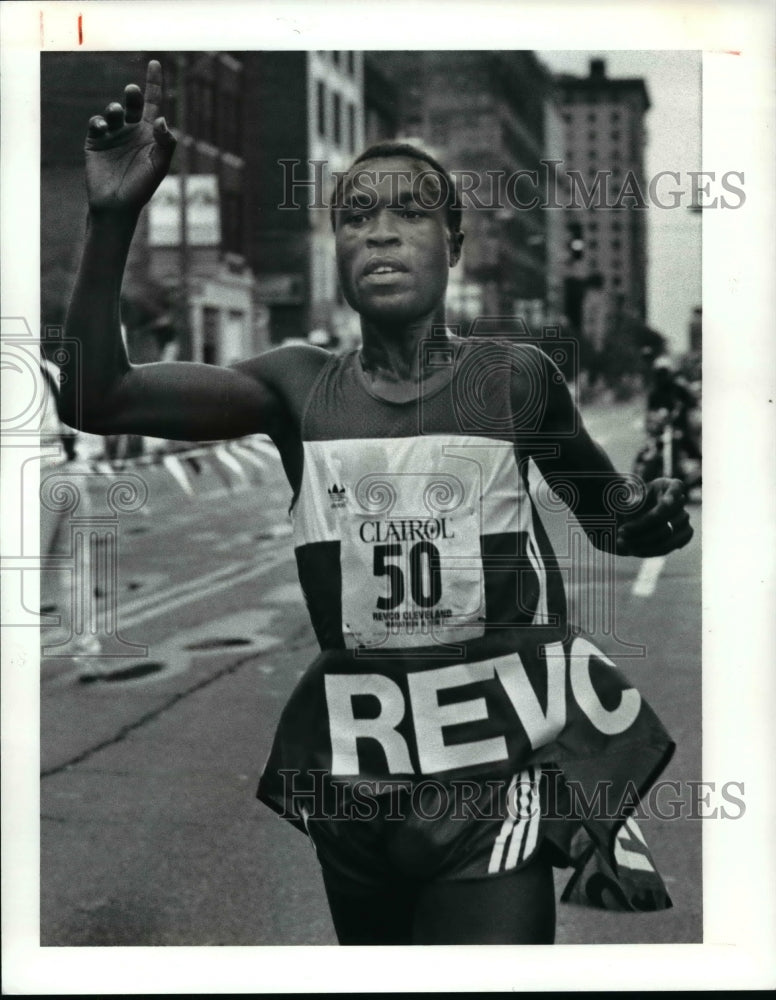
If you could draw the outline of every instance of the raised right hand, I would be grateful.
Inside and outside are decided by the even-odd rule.
[[[87,195],[90,212],[99,214],[136,215],[150,199],[169,169],[176,142],[163,117],[158,116],[162,95],[162,72],[160,62],[153,60],[148,63],[145,94],[133,83],[124,88],[124,105],[117,102],[109,104],[103,113],[90,119],[85,146]]]

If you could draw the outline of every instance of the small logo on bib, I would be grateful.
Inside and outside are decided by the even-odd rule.
[[[346,507],[346,489],[344,485],[334,483],[328,490],[330,501],[330,505],[332,509]]]

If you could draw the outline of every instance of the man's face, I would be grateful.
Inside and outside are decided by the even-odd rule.
[[[427,165],[413,158],[389,157],[364,161],[355,166],[343,188],[342,205],[337,208],[335,238],[338,269],[345,299],[358,313],[377,322],[410,322],[432,313],[444,299],[449,269],[458,261],[460,240],[450,233],[439,177]]]

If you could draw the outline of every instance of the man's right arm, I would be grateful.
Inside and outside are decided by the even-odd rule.
[[[66,321],[66,338],[79,344],[65,368],[61,394],[61,416],[69,425],[97,434],[129,433],[188,440],[224,439],[262,431],[274,437],[288,416],[288,402],[277,379],[281,366],[270,357],[230,368],[183,362],[131,365],[121,335],[119,304],[123,273],[139,214],[169,169],[175,145],[174,137],[158,114],[162,96],[160,64],[149,63],[145,94],[132,84],[125,90],[125,104],[111,103],[102,114],[91,119],[86,142],[86,174],[89,211],[84,249]]]
[[[604,550],[643,558],[664,555],[687,544],[693,536],[681,481],[662,477],[645,484],[643,497],[639,498],[632,479],[618,473],[605,451],[589,435],[559,369],[536,345],[525,345],[520,348],[513,374],[513,413],[527,413],[526,400],[533,393],[538,404],[533,413],[540,414],[539,426],[528,432],[518,427],[518,445],[524,454],[531,457],[550,486],[558,486],[568,497],[568,504],[593,545]]]

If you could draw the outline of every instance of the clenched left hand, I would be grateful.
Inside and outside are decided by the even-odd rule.
[[[618,527],[616,554],[646,558],[665,555],[688,544],[694,533],[686,507],[686,498],[682,484],[678,479],[658,478],[646,485],[646,497],[637,514]]]

